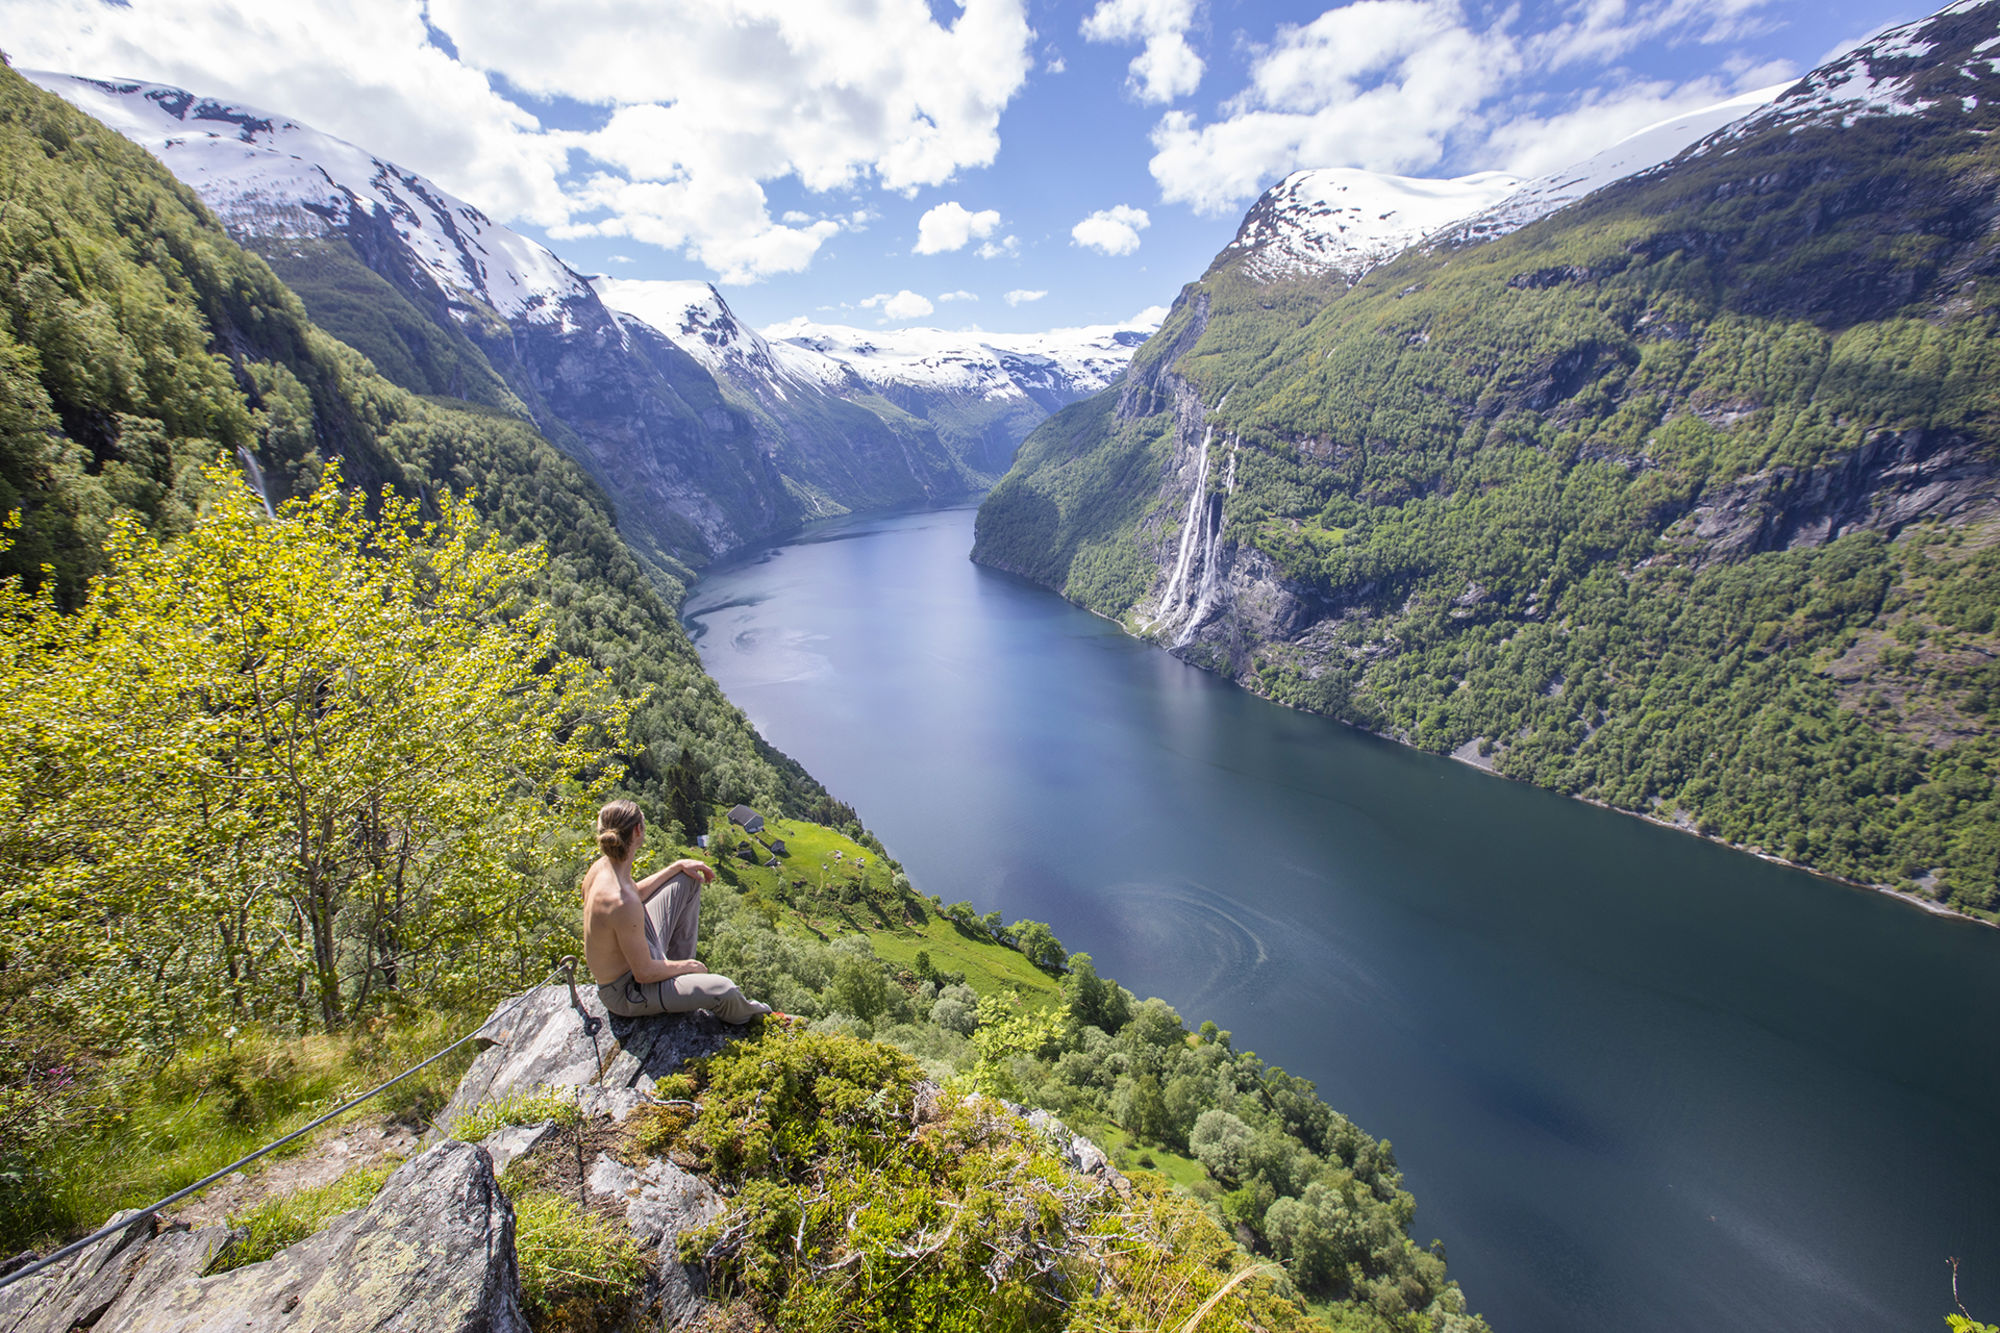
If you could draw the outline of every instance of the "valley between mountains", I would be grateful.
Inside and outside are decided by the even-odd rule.
[[[665,850],[718,862],[703,954],[788,1011],[726,1056],[670,1069],[606,1124],[542,1093],[449,1108],[467,1145],[549,1120],[556,1143],[665,1178],[700,1167],[702,1225],[630,1237],[546,1149],[532,1172],[494,1173],[488,1148],[445,1148],[491,1214],[492,1304],[508,1328],[1201,1327],[1484,1333],[1479,1290],[1460,1290],[1391,1149],[1228,1031],[1126,990],[1051,931],[917,883],[839,793],[777,749],[707,672],[679,618],[690,583],[821,518],[979,503],[971,560],[1029,580],[1264,699],[1958,916],[2000,923],[2000,48],[2000,0],[1962,0],[1781,84],[1668,119],[1560,172],[1423,179],[1341,168],[1296,171],[1269,189],[1162,320],[1007,334],[741,321],[716,286],[589,275],[418,173],[284,115],[111,71],[0,71],[0,810],[0,1229],[40,1252],[189,1181],[419,1056],[576,948],[577,831],[612,793],[641,800]],[[296,1199],[275,1192],[184,1244],[172,1224],[145,1239],[190,1304],[247,1290],[278,1329],[294,1310],[267,1280],[393,1221],[412,1177],[380,1161]],[[1610,1150],[1525,1056],[1478,1091],[1576,1161]],[[381,1112],[414,1129],[445,1115],[458,1069],[412,1084]],[[1559,1283],[1533,1294],[1582,1326],[1597,1309]],[[65,1285],[61,1329],[112,1308]],[[554,985],[539,996],[551,1025],[573,1016]],[[1725,852],[1547,801],[1708,855]],[[1976,1203],[1948,1225],[1983,1236]]]

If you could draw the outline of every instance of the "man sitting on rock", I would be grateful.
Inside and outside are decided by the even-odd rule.
[[[713,869],[698,860],[680,859],[635,884],[630,869],[645,834],[644,818],[635,802],[616,799],[603,807],[596,822],[601,857],[591,865],[582,882],[585,959],[608,1012],[631,1017],[707,1009],[726,1023],[741,1024],[771,1011],[769,1006],[748,1000],[733,981],[707,971],[694,955],[702,884],[713,879]]]

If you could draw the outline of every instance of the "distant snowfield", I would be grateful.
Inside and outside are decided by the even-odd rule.
[[[608,308],[654,327],[717,374],[748,374],[814,385],[830,390],[897,387],[991,400],[1027,397],[1038,391],[1089,395],[1110,385],[1158,321],[1016,334],[913,328],[873,330],[815,323],[801,317],[754,331],[741,323],[712,284],[594,277],[590,282]]]

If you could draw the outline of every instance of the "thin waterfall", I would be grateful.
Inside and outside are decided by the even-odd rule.
[[[1202,623],[1213,604],[1219,562],[1217,556],[1223,521],[1221,496],[1214,496],[1204,508],[1200,583],[1193,608],[1174,646],[1180,647],[1191,641],[1198,626]]]
[[[1190,495],[1175,565],[1152,622],[1156,623],[1167,618],[1188,578],[1195,551],[1201,540],[1201,528],[1207,526],[1202,521],[1209,469],[1209,451],[1214,431],[1211,425],[1204,433],[1197,466],[1197,477]]]
[[[275,512],[269,498],[264,475],[260,465],[252,453],[246,447],[238,446],[238,456],[250,481],[263,503],[268,517],[275,519]]]

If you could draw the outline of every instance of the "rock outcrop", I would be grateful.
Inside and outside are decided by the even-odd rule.
[[[574,1003],[567,986],[541,986],[522,1006],[507,1013],[513,999],[497,1007],[476,1038],[482,1049],[436,1123],[447,1128],[474,1108],[547,1087],[578,1087],[585,1114],[607,1114],[618,1120],[651,1093],[656,1080],[678,1069],[686,1061],[715,1053],[749,1029],[726,1025],[705,1011],[634,1020],[609,1014],[597,997],[594,985],[578,986]]]
[[[622,1218],[644,1257],[648,1277],[620,1327],[687,1328],[709,1312],[704,1269],[679,1258],[679,1237],[716,1221],[728,1206],[715,1187],[673,1160],[636,1149],[634,1136],[616,1128],[638,1107],[653,1101],[656,1082],[692,1059],[718,1052],[749,1029],[725,1026],[705,1012],[630,1020],[607,1014],[591,989],[548,986],[498,1007],[477,1037],[484,1046],[437,1123],[449,1130],[471,1111],[556,1087],[574,1088],[582,1115],[555,1122],[501,1126],[476,1144],[443,1137],[393,1172],[373,1201],[263,1262],[211,1274],[243,1232],[227,1225],[193,1228],[146,1219],[53,1269],[0,1291],[0,1328],[15,1333],[325,1333],[527,1333],[515,1247],[515,1215],[497,1175],[518,1163],[535,1190],[553,1185],[603,1218]],[[1047,1112],[1004,1103],[1050,1145],[1068,1167],[1093,1185],[1129,1194],[1131,1187],[1098,1147]],[[933,1108],[945,1093],[925,1083],[919,1093]]]
[[[446,1141],[398,1168],[371,1203],[264,1262],[202,1276],[237,1232],[227,1227],[154,1231],[149,1221],[98,1244],[56,1268],[0,1292],[0,1320],[16,1333],[64,1333],[81,1326],[99,1333],[183,1333],[227,1329],[234,1333],[304,1333],[523,1333],[511,1208],[500,1191],[486,1153],[474,1145]]]

